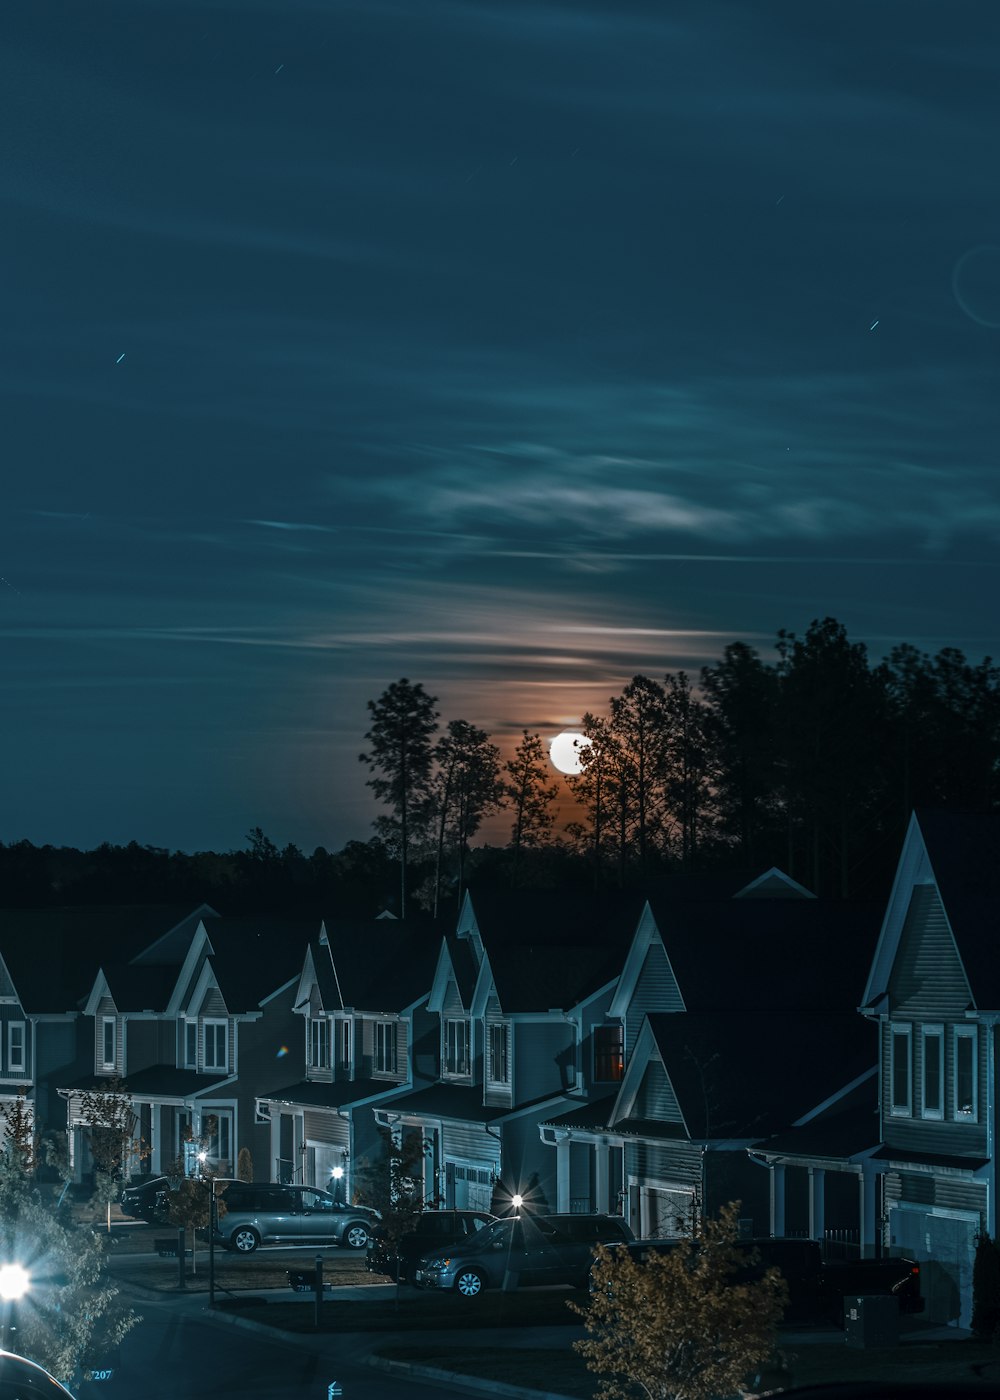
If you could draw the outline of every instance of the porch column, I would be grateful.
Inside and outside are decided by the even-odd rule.
[[[599,1212],[614,1213],[609,1197],[610,1158],[610,1150],[604,1143],[597,1143],[593,1149],[594,1179],[594,1208]]]
[[[771,1234],[777,1237],[783,1236],[785,1231],[785,1168],[783,1164],[773,1162],[770,1167],[771,1174],[770,1187]]]
[[[279,1179],[279,1161],[281,1153],[281,1123],[282,1113],[273,1103],[270,1107],[269,1120],[270,1146],[270,1161],[268,1165],[268,1181],[275,1181]]]
[[[808,1170],[809,1186],[809,1228],[810,1238],[814,1240],[822,1240],[825,1229],[825,1169],[810,1166]]]
[[[557,1212],[570,1212],[570,1144],[568,1138],[560,1138],[557,1144],[556,1152],[557,1158]]]
[[[876,1255],[878,1245],[876,1219],[876,1204],[878,1175],[869,1162],[864,1162],[859,1180],[859,1225],[860,1253],[863,1258],[870,1258]]]
[[[293,1181],[302,1185],[304,1181],[305,1154],[304,1115],[299,1112],[295,1112],[292,1117],[293,1133],[293,1159],[292,1163]]]

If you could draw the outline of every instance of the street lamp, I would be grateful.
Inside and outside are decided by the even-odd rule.
[[[207,1154],[204,1150],[197,1155],[202,1168],[201,1183],[207,1187],[209,1194],[209,1209],[208,1230],[209,1252],[209,1309],[215,1309],[215,1237],[217,1225],[217,1202],[214,1177],[204,1175],[204,1166],[207,1159]]]
[[[0,1301],[3,1305],[2,1314],[2,1326],[0,1326],[0,1345],[6,1350],[13,1350],[11,1334],[17,1327],[12,1321],[15,1305],[31,1288],[31,1278],[23,1266],[15,1262],[0,1265]]]

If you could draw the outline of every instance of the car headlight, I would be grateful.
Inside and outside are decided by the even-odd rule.
[[[438,1258],[429,1260],[424,1263],[424,1268],[429,1271],[443,1271],[450,1263],[450,1259],[445,1259]]]

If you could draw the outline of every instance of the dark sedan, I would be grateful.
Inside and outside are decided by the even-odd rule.
[[[166,1205],[166,1199],[170,1189],[170,1180],[164,1176],[156,1176],[123,1188],[120,1199],[120,1208],[124,1215],[151,1223],[163,1217]]]

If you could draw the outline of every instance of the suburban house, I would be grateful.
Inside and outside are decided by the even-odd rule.
[[[270,1178],[332,1188],[350,1201],[356,1186],[356,1166],[380,1150],[373,1106],[401,1089],[430,1081],[436,1073],[436,1047],[430,1044],[436,1024],[426,1009],[440,932],[433,922],[417,919],[400,923],[388,916],[370,920],[327,920],[304,953],[292,1000],[305,1072],[257,1094],[256,1114],[269,1136]]]
[[[603,995],[604,1015],[577,1102],[540,1124],[541,1140],[556,1151],[558,1209],[622,1209],[639,1237],[677,1234],[697,1209],[713,1211],[730,1199],[740,1199],[746,1232],[768,1233],[774,1178],[748,1151],[783,1127],[839,1102],[875,1073],[876,1043],[852,1012],[877,933],[875,909],[821,901],[775,869],[741,887],[678,880],[645,901],[619,975]]]
[[[594,1018],[601,1015],[589,1002],[593,994],[610,983],[623,958],[639,902],[632,896],[601,899],[539,891],[473,893],[466,894],[455,931],[442,941],[426,1009],[435,1017],[434,1045],[438,1069],[433,1082],[387,1099],[375,1110],[378,1122],[399,1132],[419,1134],[426,1149],[423,1194],[448,1206],[488,1210],[518,1194],[539,1206],[554,1206],[556,1195],[555,1163],[539,1142],[538,1123],[572,1104],[583,1083],[585,1058],[590,1055]]]
[[[90,1031],[89,1062],[83,1075],[60,1081],[59,1092],[67,1099],[71,1154],[77,1180],[90,1168],[80,1095],[95,1085],[120,1081],[132,1100],[142,1160],[132,1160],[133,1169],[162,1173],[179,1161],[188,1175],[204,1167],[220,1175],[234,1175],[239,1148],[248,1147],[260,1176],[266,1174],[270,1141],[255,1119],[256,1094],[284,1078],[303,1056],[292,1007],[302,957],[316,922],[269,916],[223,917],[207,911],[169,930],[125,962],[102,961],[82,1010]]]
[[[921,1259],[924,1292],[935,1320],[969,1325],[972,1267],[977,1235],[997,1231],[996,1113],[997,1024],[1000,1019],[1000,961],[997,954],[996,870],[1000,864],[1000,816],[919,810],[911,819],[861,1005],[862,1014],[876,1025],[880,1039],[881,1141],[875,1158],[884,1178],[880,1227],[885,1248]]]
[[[82,906],[0,911],[0,1102],[10,1104],[23,1091],[39,1135],[62,1134],[67,1128],[66,1105],[57,1092],[58,1086],[95,1074],[92,1026],[83,1018],[82,1009],[102,957],[126,960],[165,935],[189,936],[207,906],[200,909],[135,906]]]

